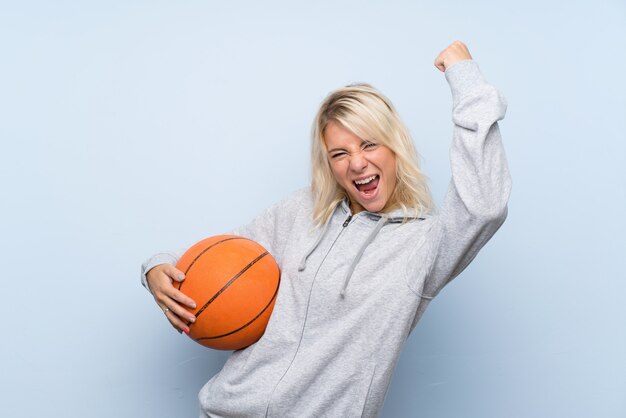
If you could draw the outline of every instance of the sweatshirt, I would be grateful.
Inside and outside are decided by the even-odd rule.
[[[207,382],[200,392],[201,417],[376,417],[381,411],[393,372],[405,342],[430,302],[444,286],[463,271],[505,220],[511,181],[497,121],[505,116],[506,101],[498,91],[484,80],[476,63],[468,59],[450,66],[445,73],[453,98],[453,140],[450,153],[452,177],[441,211],[423,215],[396,210],[389,213],[351,212],[347,201],[341,202],[324,225],[316,228],[312,221],[313,199],[309,189],[300,190],[267,210],[250,223],[232,232],[259,242],[274,256],[281,270],[281,282],[273,312],[262,339],[247,348],[233,352],[221,370]],[[180,253],[161,253],[142,264],[142,281],[146,286],[145,273],[160,263],[177,263]]]

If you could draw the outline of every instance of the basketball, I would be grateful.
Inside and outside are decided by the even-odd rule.
[[[270,253],[259,244],[247,238],[231,235],[219,235],[202,240],[186,251],[179,261],[176,267],[185,274],[185,281],[175,283],[176,287],[196,302],[196,309],[187,309],[197,317],[195,323],[188,323],[190,337],[198,343],[210,348],[222,350],[234,350],[244,348],[256,342],[263,334],[274,306],[280,282],[280,271],[276,262]]]

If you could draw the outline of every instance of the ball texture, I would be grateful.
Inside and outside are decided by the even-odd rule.
[[[211,348],[223,350],[234,350],[244,348],[256,342],[263,334],[270,317],[278,292],[280,281],[280,270],[275,260],[267,250],[254,241],[243,237],[231,235],[219,235],[202,240],[186,251],[179,261],[176,267],[185,273],[185,280],[176,284],[178,289],[196,301],[196,309],[189,309],[196,317],[196,322],[188,324],[190,337],[198,343]]]

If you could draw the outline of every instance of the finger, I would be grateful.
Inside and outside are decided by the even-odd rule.
[[[445,67],[443,57],[443,53],[442,53],[435,59],[434,64],[439,70],[443,72],[445,71]]]
[[[164,297],[160,304],[165,313],[168,317],[168,313],[172,313],[177,316],[180,320],[185,321],[189,324],[194,323],[196,319],[195,315],[180,305],[174,300],[168,297]]]
[[[189,297],[177,289],[178,286],[173,286],[163,289],[167,296],[174,300],[187,306],[192,309],[196,308],[195,302]],[[169,265],[164,271],[171,279],[176,281],[181,282],[185,279],[184,273],[173,266]]]
[[[196,304],[194,300],[180,291],[175,288],[171,288],[166,295],[178,303],[185,305],[191,309],[196,309]]]
[[[167,311],[166,316],[169,321],[174,328],[180,333],[184,332],[187,334],[189,333],[189,329],[185,322],[171,311]]]
[[[171,279],[176,281],[178,282],[182,282],[185,278],[185,277],[184,273],[176,268],[175,266],[171,265],[166,265],[168,266],[164,268],[164,273],[166,273]]]
[[[170,304],[164,305],[162,308],[166,317],[175,328],[180,331],[188,333],[189,325],[195,322],[195,316],[186,310],[173,302],[168,303]]]

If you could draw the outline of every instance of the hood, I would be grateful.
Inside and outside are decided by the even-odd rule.
[[[401,207],[387,213],[376,213],[365,211],[358,213],[370,219],[375,225],[373,229],[365,240],[361,245],[348,270],[344,279],[344,283],[340,296],[344,297],[352,275],[366,248],[375,238],[385,224],[392,223],[400,223],[411,220],[423,220],[426,218],[421,216],[415,210],[406,212]],[[306,263],[308,258],[316,249],[329,230],[330,220],[338,210],[348,217],[344,225],[345,228],[352,219],[352,213],[350,208],[348,199],[346,198],[338,204],[333,213],[320,228],[320,231],[315,242],[303,257],[300,263],[298,270],[303,272],[306,268]]]

